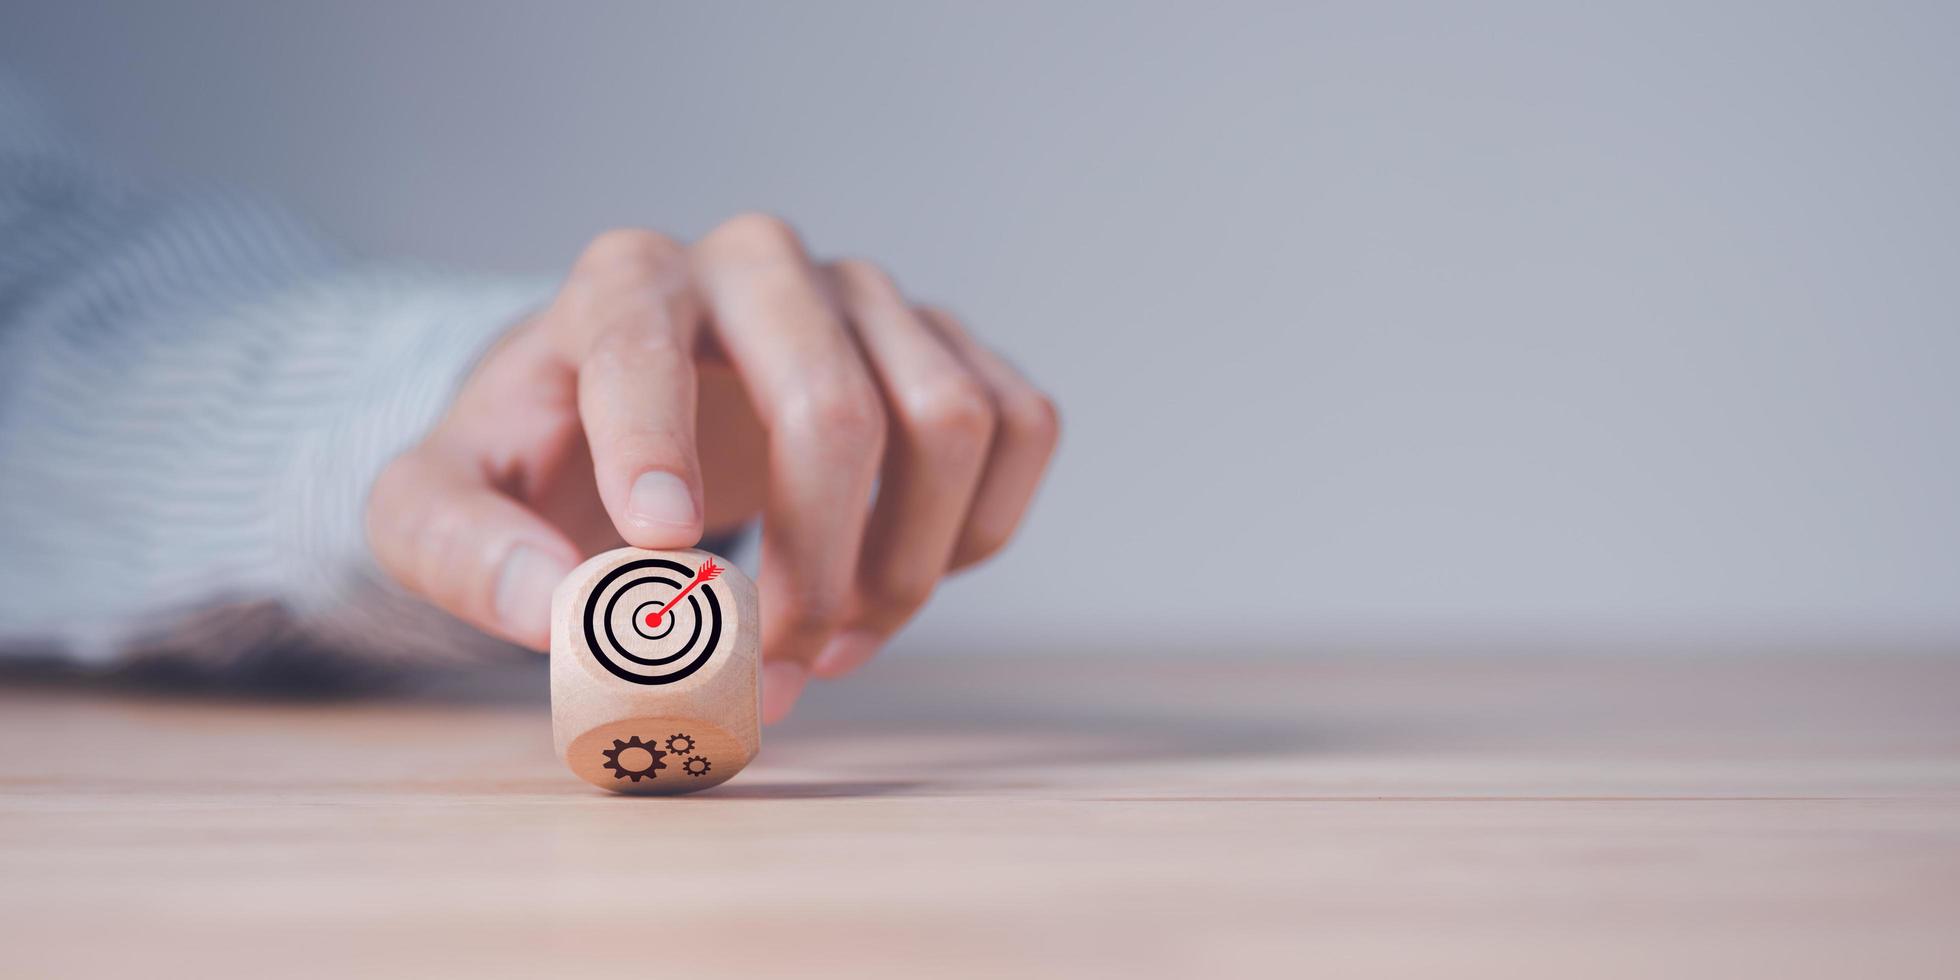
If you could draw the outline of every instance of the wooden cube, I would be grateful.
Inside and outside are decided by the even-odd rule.
[[[550,671],[555,749],[573,772],[594,785],[621,793],[674,794],[703,790],[731,778],[754,758],[760,747],[758,602],[753,582],[724,560],[699,550],[659,551],[625,548],[598,555],[576,568],[554,593]]]

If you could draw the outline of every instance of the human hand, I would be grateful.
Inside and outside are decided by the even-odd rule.
[[[583,557],[612,547],[681,548],[762,517],[762,631],[765,721],[785,717],[810,676],[838,678],[861,666],[924,603],[944,574],[987,559],[1009,539],[1033,496],[1059,435],[1053,402],[941,310],[912,305],[876,267],[860,261],[813,263],[791,228],[771,217],[744,214],[687,247],[647,230],[609,231],[585,248],[550,306],[506,335],[484,358],[427,438],[384,468],[372,490],[366,514],[369,543],[381,567],[411,591],[491,634],[540,650],[547,649],[550,593]]]

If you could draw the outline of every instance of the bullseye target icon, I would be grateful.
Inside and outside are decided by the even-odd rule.
[[[618,678],[640,685],[662,685],[680,682],[700,670],[714,657],[723,635],[722,602],[711,582],[724,570],[712,560],[704,560],[698,569],[663,558],[646,558],[625,563],[604,576],[589,593],[584,609],[583,627],[588,649],[599,663]]]

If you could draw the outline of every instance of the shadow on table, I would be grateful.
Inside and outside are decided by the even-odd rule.
[[[1336,718],[1317,711],[1288,709],[1285,698],[1246,699],[1245,686],[1196,683],[1174,668],[1131,662],[1115,678],[1108,662],[1061,666],[1027,659],[944,658],[875,665],[861,676],[813,688],[789,723],[771,731],[773,761],[817,766],[860,752],[885,759],[910,758],[922,769],[960,781],[990,774],[989,785],[1052,766],[1149,761],[1169,763],[1309,752],[1378,741],[1376,723],[1356,712]],[[1039,684],[1016,680],[1036,676]]]
[[[906,795],[932,789],[930,782],[915,780],[874,780],[771,782],[734,780],[729,783],[700,794],[701,799],[720,800],[801,800],[859,798]]]
[[[1045,765],[1252,756],[1338,748],[1379,741],[1384,732],[1378,720],[1351,713],[1337,720],[1320,711],[1249,710],[1228,691],[1207,694],[1181,689],[1177,675],[1131,659],[1115,677],[1101,661],[1022,658],[934,657],[879,664],[846,681],[816,684],[791,721],[768,732],[771,761],[834,770],[840,761],[871,756],[962,780],[998,771],[1005,780],[1037,758]],[[0,687],[138,700],[193,699],[216,702],[317,704],[323,702],[400,703],[545,712],[549,703],[547,665],[539,661],[433,671],[350,671],[336,665],[314,667],[284,657],[230,671],[215,671],[162,662],[92,674],[51,665],[10,665],[0,669]],[[815,798],[917,791],[918,783],[847,781],[788,785],[751,784],[731,787],[715,796]]]

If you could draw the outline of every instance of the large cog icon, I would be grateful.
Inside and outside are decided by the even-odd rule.
[[[625,741],[614,739],[611,749],[601,751],[606,760],[602,767],[613,771],[615,779],[629,778],[636,783],[643,778],[655,778],[657,770],[665,769],[666,765],[663,760],[668,753],[657,749],[653,744],[645,743],[636,735]]]

